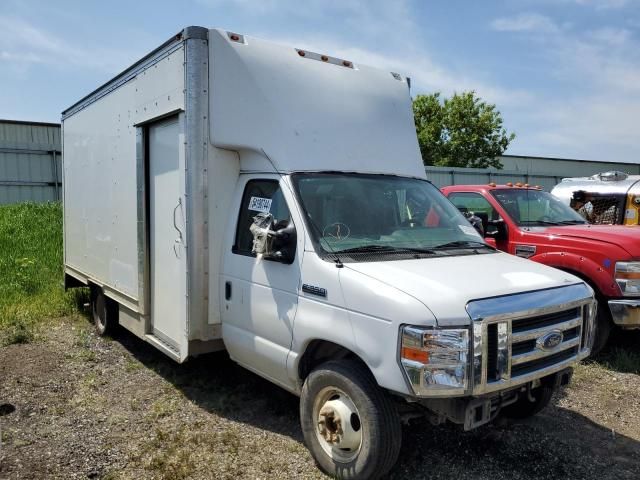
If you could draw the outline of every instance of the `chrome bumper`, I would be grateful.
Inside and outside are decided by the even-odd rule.
[[[624,329],[640,329],[640,299],[635,300],[611,300],[608,302],[612,317],[613,322],[618,326]]]

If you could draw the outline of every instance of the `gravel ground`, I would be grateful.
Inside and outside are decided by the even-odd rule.
[[[212,354],[178,365],[125,331],[114,340],[95,337],[88,322],[81,317],[52,320],[35,343],[0,348],[0,479],[77,478],[125,479],[238,478],[323,478],[303,444],[297,417],[298,399],[232,363],[225,354]],[[557,478],[640,479],[640,375],[620,372],[595,362],[578,367],[572,386],[559,394],[550,407],[533,419],[511,424],[501,422],[466,433],[454,425],[432,426],[421,419],[404,428],[403,451],[391,479],[526,479]],[[640,336],[635,336],[632,343],[639,349]]]

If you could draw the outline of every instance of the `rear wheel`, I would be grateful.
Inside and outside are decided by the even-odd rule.
[[[501,409],[500,414],[507,418],[518,419],[523,419],[535,415],[545,408],[550,402],[555,390],[553,386],[541,385],[543,386],[530,390],[530,395],[521,395],[515,403]]]
[[[301,424],[305,442],[321,470],[334,478],[347,479],[376,479],[386,474],[396,462],[400,450],[401,436],[400,422],[396,409],[388,395],[378,386],[370,372],[360,362],[343,360],[326,362],[308,376],[302,389],[300,407]]]
[[[118,324],[117,311],[117,303],[105,296],[103,290],[97,287],[91,288],[91,307],[92,315],[96,331],[101,336],[102,336],[114,333]]]

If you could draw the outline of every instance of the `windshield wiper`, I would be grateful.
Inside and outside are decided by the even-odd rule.
[[[430,249],[415,248],[409,247],[399,247],[387,245],[378,245],[372,244],[341,250],[332,252],[336,254],[349,253],[371,253],[382,252],[386,253],[391,252],[404,252],[426,254],[431,254],[436,253]]]
[[[588,223],[584,220],[566,220],[558,222],[559,223],[563,225],[582,225]]]
[[[436,250],[454,248],[458,248],[462,247],[463,248],[486,248],[492,250],[496,250],[495,248],[483,242],[475,241],[461,240],[463,241],[454,241],[443,244],[433,247],[435,251]]]
[[[530,226],[541,225],[557,226],[562,225],[572,225],[585,224],[587,221],[573,220],[552,221],[538,220],[532,220],[528,221],[523,221],[519,223]]]
[[[521,221],[520,224],[525,225],[531,226],[540,225],[546,225],[555,226],[562,225],[562,222],[556,222],[541,220],[531,220],[527,221]]]

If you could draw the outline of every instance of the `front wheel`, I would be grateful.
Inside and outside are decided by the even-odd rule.
[[[531,390],[528,395],[521,395],[515,403],[501,409],[500,414],[507,418],[518,419],[524,419],[535,415],[545,408],[550,402],[555,390],[553,386],[544,385]]]
[[[316,369],[307,378],[302,389],[300,405],[301,426],[306,444],[321,470],[332,477],[342,479],[375,479],[387,473],[396,462],[400,450],[401,438],[400,422],[396,409],[388,395],[378,386],[370,372],[360,362],[345,360],[327,362]]]

